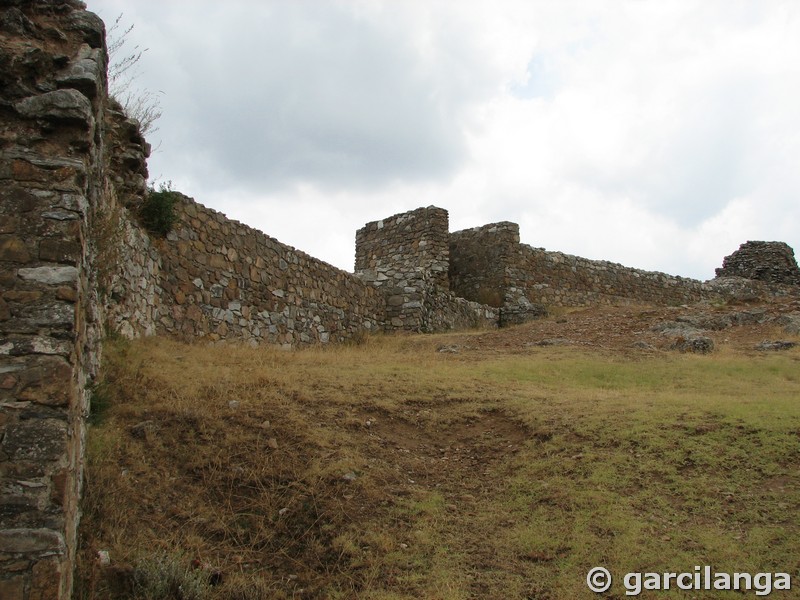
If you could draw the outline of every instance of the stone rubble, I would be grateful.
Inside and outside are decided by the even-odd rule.
[[[740,245],[739,249],[730,255],[724,258],[722,267],[716,269],[716,277],[740,277],[751,280],[757,280],[775,284],[794,285],[800,285],[800,270],[796,262],[793,249],[788,245],[782,242],[749,241]]]

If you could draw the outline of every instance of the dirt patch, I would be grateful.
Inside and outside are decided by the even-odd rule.
[[[376,418],[376,411],[365,411],[361,413],[365,433],[369,439],[372,455],[383,463],[392,465],[399,481],[404,485],[409,484],[446,491],[470,489],[474,491],[481,488],[481,479],[475,475],[495,476],[533,437],[527,426],[500,410],[483,411],[477,416],[457,417],[452,420],[443,420],[432,414],[436,409],[434,404],[432,409],[416,407],[396,413],[386,413]]]

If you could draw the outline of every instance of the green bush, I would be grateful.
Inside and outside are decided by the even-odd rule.
[[[178,198],[179,193],[171,189],[171,183],[161,184],[158,190],[150,188],[146,197],[139,210],[140,218],[143,226],[150,232],[164,237],[170,232],[176,221],[175,203]]]

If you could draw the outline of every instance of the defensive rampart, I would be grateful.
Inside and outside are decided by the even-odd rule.
[[[429,332],[471,327],[492,327],[497,325],[499,311],[483,303],[467,300],[452,292],[448,276],[449,254],[449,237],[448,214],[446,210],[431,206],[400,214],[367,224],[356,233],[356,275],[381,291],[386,299],[385,326],[386,330],[403,330]]]

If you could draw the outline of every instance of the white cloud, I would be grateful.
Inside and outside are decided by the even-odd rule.
[[[519,221],[525,243],[635,266],[708,279],[726,254],[748,239],[778,239],[800,247],[800,173],[795,165],[800,147],[800,67],[800,9],[793,2],[704,0],[619,2],[545,1],[392,2],[377,0],[329,2],[138,2],[129,8],[120,0],[103,0],[105,19],[124,11],[148,48],[142,83],[165,92],[161,150],[151,159],[151,170],[204,203],[343,268],[352,269],[354,231],[367,221],[432,203],[448,209],[453,230],[499,220]]]

